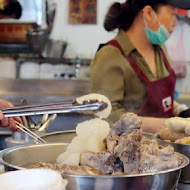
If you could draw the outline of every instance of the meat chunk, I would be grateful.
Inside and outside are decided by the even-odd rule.
[[[158,134],[159,138],[162,140],[168,140],[172,142],[175,142],[177,140],[187,136],[187,134],[183,132],[179,132],[173,131],[168,128],[165,128],[161,130]]]
[[[124,168],[124,172],[127,174],[133,174],[138,173],[138,164],[139,160],[136,154],[137,150],[140,146],[141,135],[138,133],[132,133],[126,136],[122,136],[120,137],[118,145],[115,147],[114,151],[114,155],[120,159],[123,163]]]
[[[180,164],[179,160],[177,156],[175,156],[173,147],[170,146],[166,147],[160,146],[156,140],[151,140],[143,136],[137,132],[137,133],[134,132],[125,136],[121,136],[119,137],[119,141],[117,145],[114,149],[114,156],[118,159],[123,163],[124,173],[127,174],[133,174],[150,172],[154,172],[176,167]]]
[[[66,174],[70,174],[87,175],[101,175],[101,172],[87,166],[73,166],[65,164],[55,164],[39,162],[40,163],[37,163],[33,165],[32,164],[30,168],[45,168],[59,171],[62,175]]]
[[[81,155],[81,165],[89,166],[90,167],[94,169],[99,171],[104,174],[110,174],[114,172],[115,171],[115,167],[114,164],[116,160],[114,156],[107,152],[94,153],[86,152]]]
[[[57,165],[55,164],[41,162],[37,162],[39,163],[36,163],[32,165],[29,167],[27,168],[45,168],[55,170],[57,170]]]
[[[176,167],[180,164],[179,161],[178,157],[174,154],[174,150],[173,147],[169,146],[167,147],[155,146],[155,144],[145,144],[141,146],[138,151],[139,157],[139,173],[143,173],[160,171],[165,170]]]
[[[140,118],[136,115],[131,113],[128,113],[123,115],[119,121],[115,124],[111,130],[110,134],[106,137],[105,141],[106,147],[106,151],[102,152],[95,153],[91,152],[82,152],[80,159],[80,166],[74,166],[63,164],[53,164],[55,165],[40,163],[37,167],[44,167],[54,169],[59,171],[62,175],[67,174],[90,175],[102,175],[109,174],[113,175],[134,174],[153,172],[161,171],[177,167],[182,162],[178,156],[174,151],[174,148],[170,146],[166,147],[160,146],[156,140],[151,140],[141,135],[141,130],[140,128],[141,122]]]
[[[141,135],[137,133],[132,133],[126,136],[121,136],[119,139],[118,145],[116,146],[114,150],[114,154],[118,157],[121,158],[124,152],[128,152],[130,154],[134,154],[140,145],[141,141]]]
[[[108,135],[105,140],[106,145],[107,147],[107,151],[112,154],[114,153],[114,150],[117,145],[118,145],[119,137],[120,136],[114,135]]]
[[[57,169],[62,175],[67,174],[85,175],[95,175],[95,176],[103,174],[101,172],[90,167],[86,166],[74,166],[63,164],[57,164]]]
[[[140,132],[140,129],[142,121],[141,120],[136,114],[132,113],[127,113],[123,115],[118,122],[117,122],[112,126],[111,133],[119,136],[124,136],[130,133],[135,132]]]

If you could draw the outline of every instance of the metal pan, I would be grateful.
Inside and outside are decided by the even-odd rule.
[[[136,190],[140,189],[145,190],[175,190],[177,186],[180,174],[181,168],[183,168],[189,163],[189,159],[183,155],[179,154],[179,156],[182,160],[182,164],[179,167],[172,169],[159,172],[143,174],[134,175],[116,176],[92,176],[70,175],[63,175],[64,178],[68,179],[68,183],[67,190],[102,190],[100,189],[109,190],[117,190],[115,189],[124,190]],[[62,143],[52,143],[50,144],[28,145],[15,147],[8,149],[6,149],[0,152],[0,160],[5,166],[5,170],[8,171],[18,169],[23,169],[23,165],[34,163],[41,161],[42,162],[54,162],[58,155],[64,152],[68,144]]]

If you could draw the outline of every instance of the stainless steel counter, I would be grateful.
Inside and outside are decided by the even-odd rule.
[[[29,104],[42,103],[55,102],[67,100],[74,100],[75,98],[89,93],[90,91],[89,87],[90,85],[88,80],[69,80],[64,79],[60,80],[47,80],[15,79],[16,80],[10,79],[0,79],[0,98],[10,101],[15,105],[19,105],[22,99],[26,99]],[[48,132],[59,131],[74,129],[78,123],[88,119],[92,116],[74,113],[70,114],[58,114],[56,120],[52,122],[48,129]],[[4,129],[5,128],[0,128],[0,138],[4,139],[5,137],[12,135],[8,128]],[[41,119],[41,116],[34,116],[33,119],[36,123]]]
[[[0,98],[2,98],[10,101],[14,103],[19,103],[21,99],[25,98],[27,99],[29,103],[40,103],[52,101],[60,101],[67,100],[73,98],[75,98],[82,95],[87,94],[90,92],[90,82],[87,80],[71,80],[67,79],[57,80],[47,80],[15,79],[0,79]]]
[[[1,77],[0,82],[0,98],[1,98],[12,101],[14,103],[19,103],[22,98],[26,98],[29,102],[33,103],[34,102],[40,102],[40,103],[44,102],[57,100],[57,101],[65,99],[75,98],[75,97],[90,93],[90,81],[85,79],[86,80],[76,79],[57,79],[51,80],[47,79],[47,80],[25,79],[2,79]],[[184,94],[180,94],[178,99],[176,100],[180,102],[180,103],[184,103],[188,105],[190,108],[190,93]]]
[[[184,94],[180,93],[179,98],[176,100],[180,103],[185,104],[189,107],[190,107],[190,93],[188,93]]]

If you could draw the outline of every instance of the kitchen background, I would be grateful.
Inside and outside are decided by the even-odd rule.
[[[73,57],[77,56],[90,59],[93,58],[99,44],[103,42],[106,42],[114,36],[115,36],[117,31],[111,32],[106,32],[103,27],[103,23],[105,15],[110,4],[114,2],[114,0],[108,0],[100,1],[102,0],[97,0],[97,24],[91,25],[72,25],[68,23],[68,14],[69,0],[60,1],[58,0],[57,5],[59,4],[53,30],[51,34],[51,38],[65,40],[69,43],[67,50],[64,55],[67,57]],[[179,23],[171,37],[166,44],[168,48],[169,53],[174,63],[174,68],[178,76],[176,90],[182,93],[190,92],[190,87],[189,83],[190,77],[190,64],[188,64],[190,61],[190,52],[189,54],[190,46],[190,36],[189,38],[190,30],[190,11],[186,11],[178,10],[179,19]],[[119,2],[124,2],[123,0]]]
[[[104,30],[103,25],[104,18],[108,8],[115,0],[90,0],[92,1],[82,0],[78,1],[72,0],[19,0],[23,8],[22,16],[19,20],[9,19],[0,19],[0,79],[35,79],[80,80],[85,80],[89,81],[89,69],[90,63],[100,43],[104,43],[116,35],[117,31],[111,32],[109,33]],[[184,94],[190,93],[190,85],[188,84],[190,77],[190,56],[189,52],[190,46],[190,11],[178,10],[179,23],[171,37],[166,44],[170,55],[174,63],[174,68],[178,77],[177,82],[176,89],[179,93]],[[87,21],[77,20],[81,14],[85,14],[81,11],[87,10],[90,6],[93,20]],[[28,32],[30,28],[38,28],[35,26],[39,26],[36,33]],[[90,17],[90,11],[89,11],[86,17]],[[22,26],[19,32],[18,26]],[[124,0],[120,0],[120,2],[124,2]],[[49,32],[47,35],[47,27]],[[46,42],[44,47],[44,41]]]
[[[73,100],[77,97],[89,93],[89,70],[91,61],[100,43],[104,43],[115,36],[117,31],[109,33],[104,30],[103,25],[104,18],[108,8],[115,0],[19,0],[23,9],[22,16],[19,20],[9,19],[4,19],[0,20],[0,98],[8,100],[12,102],[16,105],[23,103],[25,98],[29,104],[36,103],[53,102],[67,100]],[[190,87],[189,83],[190,79],[190,12],[182,10],[178,10],[179,24],[166,45],[173,61],[175,71],[178,77],[177,81],[176,90],[180,94],[178,100],[190,106]],[[77,124],[89,119],[93,116],[81,114],[73,113],[71,114],[58,114],[56,118],[42,133],[75,129]],[[13,134],[8,128],[0,128],[0,150],[6,148],[17,145],[28,143],[28,141],[16,133]],[[31,117],[35,124],[41,122],[41,116]],[[119,1],[124,3],[124,0]]]

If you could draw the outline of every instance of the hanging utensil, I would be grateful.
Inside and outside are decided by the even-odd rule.
[[[48,114],[44,114],[42,117],[43,118],[39,121],[35,127],[37,129],[38,129],[46,122],[48,118]]]
[[[16,121],[15,121],[17,129],[18,128],[23,132],[32,138],[39,143],[46,143],[46,141],[44,140],[36,134],[23,125]]]
[[[42,131],[46,130],[51,123],[56,119],[57,115],[58,114],[54,114],[38,129],[38,131]]]

